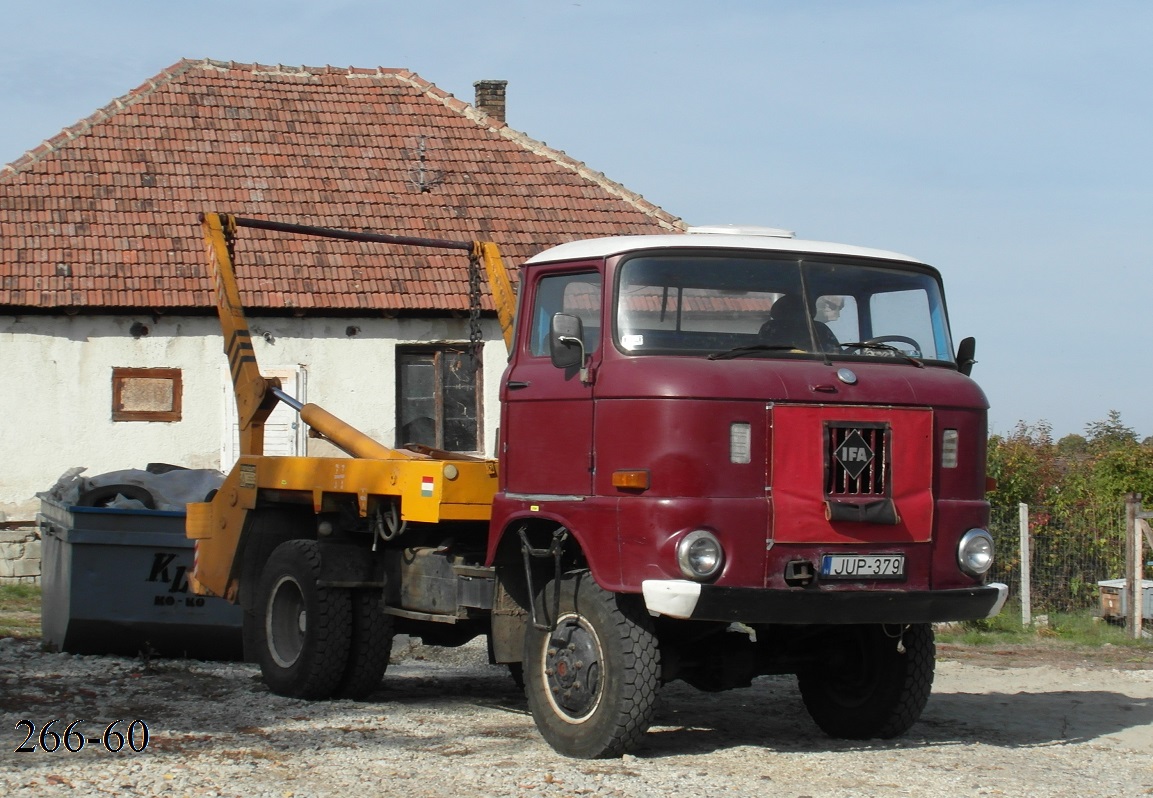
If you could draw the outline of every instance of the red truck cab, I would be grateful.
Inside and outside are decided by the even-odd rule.
[[[563,677],[577,666],[563,651],[570,645],[607,673],[618,668],[599,622],[580,611],[581,601],[606,601],[648,638],[655,660],[624,668],[654,672],[657,682],[681,677],[708,690],[740,686],[762,673],[797,672],[808,711],[824,730],[842,737],[893,736],[916,720],[932,682],[932,623],[996,615],[1007,596],[1005,585],[985,584],[993,549],[985,497],[986,397],[970,376],[971,338],[957,352],[950,333],[939,272],[899,253],[797,239],[784,231],[721,227],[679,235],[606,238],[563,244],[531,258],[522,271],[516,336],[501,389],[500,487],[493,504],[488,561],[497,567],[523,558],[528,579],[519,602],[531,611],[522,652],[530,703],[545,736],[560,750],[580,756],[611,754],[632,743],[631,733],[597,731],[606,687]],[[648,710],[626,700],[615,722],[633,726]],[[871,682],[846,698],[844,682]]]

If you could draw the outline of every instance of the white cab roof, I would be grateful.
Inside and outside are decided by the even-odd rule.
[[[605,258],[642,249],[684,248],[738,249],[857,256],[920,263],[917,259],[894,252],[843,244],[795,239],[786,231],[762,228],[747,232],[741,228],[727,229],[723,227],[706,228],[683,234],[624,236],[588,239],[562,244],[545,250],[528,259],[528,264],[562,261]]]

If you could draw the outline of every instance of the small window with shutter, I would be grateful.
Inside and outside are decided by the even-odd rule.
[[[140,368],[114,367],[112,375],[112,421],[147,421],[170,422],[181,420],[182,384],[182,373],[180,369],[170,368]]]

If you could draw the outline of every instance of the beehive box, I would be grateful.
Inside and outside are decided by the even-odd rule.
[[[1105,619],[1123,619],[1128,617],[1128,582],[1124,579],[1098,581],[1098,585],[1100,590],[1101,614]],[[1153,620],[1153,580],[1142,580],[1142,618],[1146,620]]]

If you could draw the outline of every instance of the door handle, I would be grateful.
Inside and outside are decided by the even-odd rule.
[[[528,381],[524,381],[508,380],[507,387],[511,390],[517,390],[529,387],[532,383]]]

